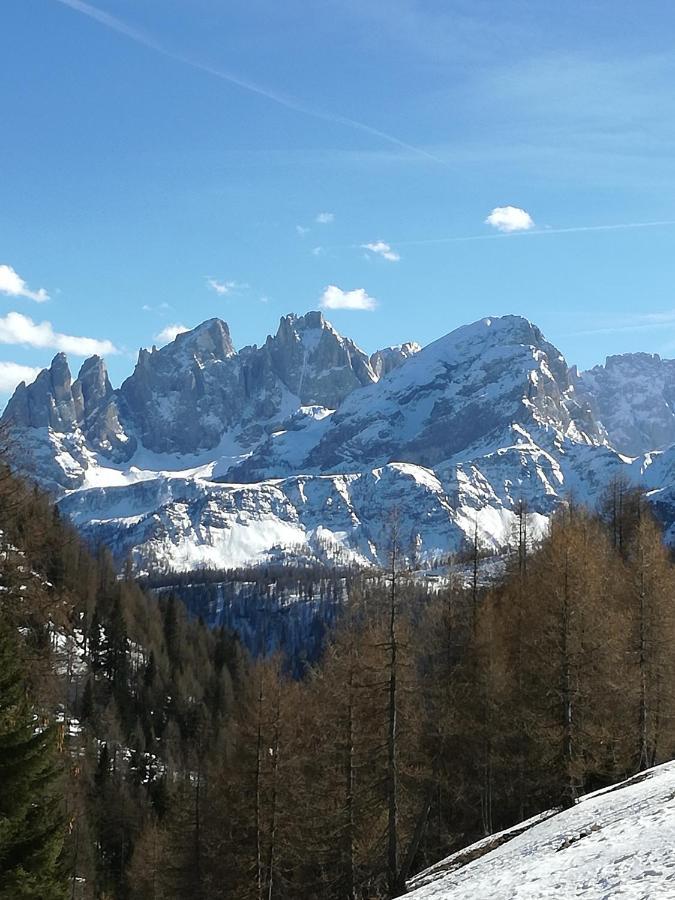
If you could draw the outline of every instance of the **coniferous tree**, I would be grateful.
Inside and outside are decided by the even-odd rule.
[[[42,725],[37,712],[25,698],[25,675],[19,663],[20,647],[17,637],[4,622],[0,622],[0,899],[5,900],[29,900],[61,900],[65,897],[66,881],[60,859],[65,833],[61,787],[61,776],[57,754],[57,733],[54,727]]]

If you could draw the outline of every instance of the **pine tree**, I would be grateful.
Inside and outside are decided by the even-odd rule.
[[[19,900],[31,898],[38,900],[58,900],[65,897],[66,881],[60,862],[65,834],[57,757],[57,734],[53,728],[36,727],[37,714],[25,698],[25,675],[19,662],[20,654],[18,638],[4,623],[0,623],[0,900]]]

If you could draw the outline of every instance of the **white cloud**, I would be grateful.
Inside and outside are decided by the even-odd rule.
[[[330,212],[320,212],[316,217],[316,222],[320,224],[329,224],[334,222],[335,218],[334,213]]]
[[[220,295],[227,295],[232,289],[236,287],[236,283],[231,281],[220,281],[210,277],[206,279],[208,287]]]
[[[207,276],[206,281],[209,288],[221,296],[227,295],[234,291],[247,289],[249,285],[245,283],[239,283],[235,281],[223,281]]]
[[[171,342],[175,339],[177,335],[191,330],[189,328],[181,324],[169,324],[155,336],[155,341],[160,344],[166,344]]]
[[[400,255],[392,249],[390,245],[383,241],[379,240],[379,241],[363,244],[361,246],[362,248],[367,250],[374,254],[379,255],[386,260],[393,262],[396,262],[400,260]]]
[[[372,310],[376,307],[378,301],[368,295],[365,289],[361,288],[350,291],[344,291],[336,285],[329,285],[325,289],[320,299],[319,304],[323,309],[329,309]]]
[[[321,246],[317,246],[313,248],[312,247],[311,253],[315,256],[320,256],[324,254],[325,252],[324,248]]]
[[[300,237],[304,237],[308,232],[309,234],[310,229],[299,224],[295,226],[296,232]]]
[[[41,370],[39,367],[32,367],[6,361],[0,361],[0,394],[10,394],[20,382],[25,381],[27,384],[33,382]]]
[[[535,226],[534,221],[528,212],[521,208],[510,206],[494,208],[484,221],[484,223],[490,225],[500,231],[508,233],[512,232],[529,230]]]
[[[72,336],[54,331],[51,323],[47,321],[36,323],[30,318],[17,312],[10,312],[4,317],[0,317],[0,344],[15,344],[40,348],[49,348],[79,356],[88,356],[96,354],[115,354],[119,352],[112,342],[105,340],[98,340],[93,338]]]
[[[25,282],[12,267],[6,264],[0,264],[0,293],[14,297],[22,297],[27,298],[39,303],[49,300],[49,295],[45,289],[41,288],[36,291],[30,290]]]

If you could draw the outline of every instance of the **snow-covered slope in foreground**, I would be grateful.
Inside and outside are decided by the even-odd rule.
[[[540,817],[502,834],[493,836],[452,856],[413,879],[409,886],[413,900],[519,900],[584,898],[588,900],[652,900],[675,897],[675,762],[670,762],[614,787],[587,795],[575,807],[546,818]],[[507,839],[494,849],[486,849],[498,843],[501,837]],[[467,857],[474,861],[461,865]]]

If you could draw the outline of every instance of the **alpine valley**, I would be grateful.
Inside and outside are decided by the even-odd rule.
[[[675,363],[644,352],[608,358],[604,365],[579,373],[533,324],[518,316],[486,318],[456,330],[423,348],[412,342],[366,354],[316,312],[282,317],[277,333],[258,346],[235,349],[226,323],[211,319],[159,349],[141,350],[134,371],[117,390],[111,386],[103,359],[94,356],[84,362],[75,381],[63,353],[29,385],[19,384],[2,417],[15,465],[58,498],[60,507],[92,544],[104,543],[119,561],[129,558],[136,573],[251,566],[291,560],[368,565],[384,561],[391,512],[396,509],[403,536],[422,560],[435,561],[477,537],[484,547],[500,550],[510,541],[519,504],[526,503],[533,529],[541,531],[557,505],[569,495],[591,506],[617,475],[645,487],[671,543],[675,540]]]

